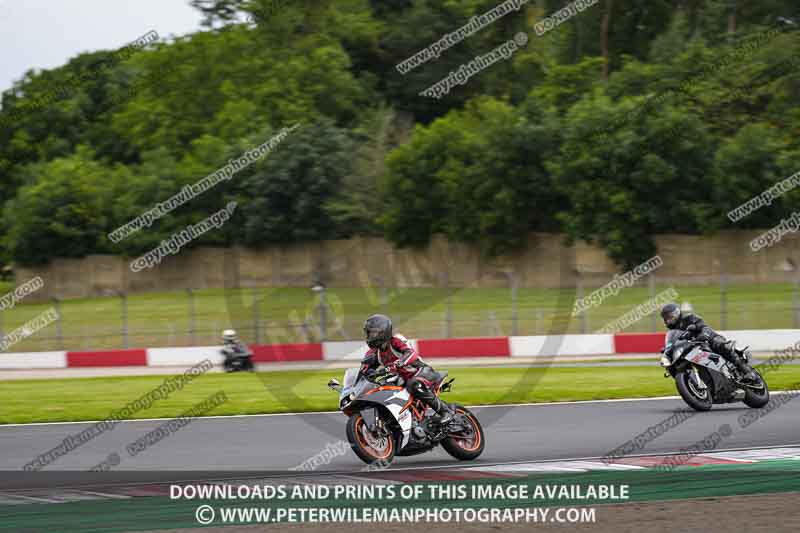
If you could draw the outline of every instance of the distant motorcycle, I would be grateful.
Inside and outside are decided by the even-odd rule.
[[[254,371],[255,369],[252,359],[252,355],[247,348],[242,345],[238,346],[227,346],[222,349],[220,353],[224,356],[223,368],[226,372],[249,371]]]
[[[662,351],[661,366],[666,369],[665,377],[672,377],[675,381],[679,394],[688,405],[698,411],[709,411],[714,403],[730,403],[741,401],[750,407],[761,408],[769,402],[769,390],[762,376],[756,370],[757,382],[743,382],[741,374],[734,365],[718,354],[711,351],[707,343],[686,339],[686,332],[679,330],[671,330],[666,334],[665,345]],[[749,351],[745,349],[745,360],[749,362],[751,357]]]
[[[346,429],[347,438],[355,454],[366,463],[388,466],[395,456],[410,456],[430,451],[440,444],[453,457],[460,460],[471,460],[480,456],[484,449],[485,441],[483,430],[476,416],[467,408],[458,404],[450,404],[456,414],[450,422],[443,426],[438,422],[438,415],[421,401],[414,398],[404,387],[400,386],[402,378],[380,371],[370,376],[360,375],[359,369],[353,368],[345,371],[343,386],[335,379],[329,380],[328,387],[340,394],[340,409],[348,418]],[[454,379],[445,382],[448,372],[441,372],[433,384],[436,395],[450,390]]]

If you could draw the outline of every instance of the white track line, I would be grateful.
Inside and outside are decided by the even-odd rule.
[[[62,503],[61,500],[36,497],[29,496],[15,493],[0,493],[2,495],[14,499],[14,498],[29,501],[27,500],[37,503]]]
[[[473,405],[467,406],[469,408],[479,408],[483,409],[490,408],[517,407],[540,407],[581,404],[650,401],[681,399],[678,395],[659,397],[634,398],[551,402],[508,404]],[[197,417],[193,420],[220,419],[272,417],[287,416],[322,415],[336,414],[340,411],[316,411],[312,412],[268,413],[259,414],[219,415]],[[95,424],[102,421],[97,420],[93,421],[36,422],[19,424],[0,424],[0,429],[7,427],[60,425],[81,424]],[[169,420],[175,417],[166,417],[164,418],[149,418],[120,420],[121,423],[147,422]],[[771,394],[780,394],[776,392]]]
[[[629,398],[615,399],[589,400],[553,402],[522,403],[514,404],[470,405],[466,407],[483,409],[492,408],[541,407],[603,403],[642,402],[649,401],[680,400],[681,396],[663,396],[661,397]],[[321,415],[338,414],[340,411],[316,411],[312,412],[271,413],[257,414],[225,415],[200,416],[193,419],[195,421],[222,419],[292,416]],[[102,421],[97,420],[93,421],[38,422],[19,424],[0,424],[0,430],[7,427],[13,427],[88,424],[95,424]],[[150,422],[167,420],[171,420],[175,417],[166,417],[162,418],[150,418],[121,420],[120,423]],[[796,391],[770,391],[770,395],[796,394]]]
[[[575,458],[546,459],[542,460],[521,460],[491,463],[469,464],[441,465],[422,465],[403,467],[392,466],[389,471],[403,471],[434,469],[466,469],[478,467],[511,466],[519,464],[524,464],[535,463],[540,464],[570,462],[588,461],[592,462],[597,461],[602,461],[603,457],[579,457]],[[739,451],[746,451],[763,450],[783,448],[800,447],[800,443],[786,443],[786,444],[751,447],[728,448],[715,451],[714,453],[721,453]],[[625,455],[626,458],[631,458],[661,456],[676,455],[685,453],[685,449],[680,451],[664,452]],[[345,472],[317,472],[320,474],[345,474]],[[349,474],[354,475],[351,471]]]

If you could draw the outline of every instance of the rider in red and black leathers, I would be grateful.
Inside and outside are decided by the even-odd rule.
[[[732,363],[742,374],[745,379],[754,381],[758,378],[743,357],[744,352],[736,349],[734,341],[729,341],[706,324],[701,317],[693,313],[683,313],[678,305],[673,302],[664,306],[661,311],[661,315],[667,329],[684,330],[687,337],[707,343],[713,352],[717,353]]]
[[[362,361],[361,373],[370,376],[378,367],[385,367],[390,373],[398,375],[405,381],[405,385],[410,394],[421,400],[439,414],[441,424],[445,424],[452,420],[454,413],[448,404],[437,397],[432,389],[437,376],[432,367],[426,364],[416,351],[402,335],[392,333],[392,321],[384,315],[371,315],[364,324],[365,339],[369,349]]]

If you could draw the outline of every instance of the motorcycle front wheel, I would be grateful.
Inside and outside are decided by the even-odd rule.
[[[378,434],[369,431],[368,427],[361,413],[360,412],[355,414],[348,419],[346,430],[348,440],[355,454],[363,461],[368,464],[379,463],[387,465],[392,461],[396,451],[395,441],[391,433],[382,433]]]
[[[710,388],[701,389],[695,384],[691,374],[693,368],[689,367],[675,374],[675,378],[677,389],[680,395],[689,406],[698,411],[707,411],[711,409],[713,404]]]

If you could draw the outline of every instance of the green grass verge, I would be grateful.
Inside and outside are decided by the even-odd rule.
[[[654,365],[646,367],[518,368],[454,368],[450,375],[456,378],[453,392],[446,395],[448,400],[470,405],[647,397],[677,394],[673,381],[662,377],[661,369]],[[341,379],[342,370],[284,371],[255,374],[206,374],[136,414],[132,418],[175,417],[216,392],[223,390],[230,401],[207,414],[224,415],[336,410],[338,396],[326,388],[327,379],[334,377]],[[100,420],[163,383],[164,376],[137,376],[133,377],[116,377],[6,381],[0,385],[0,423],[16,423]],[[767,377],[771,390],[785,389],[800,381],[800,366],[790,365],[770,373]]]

